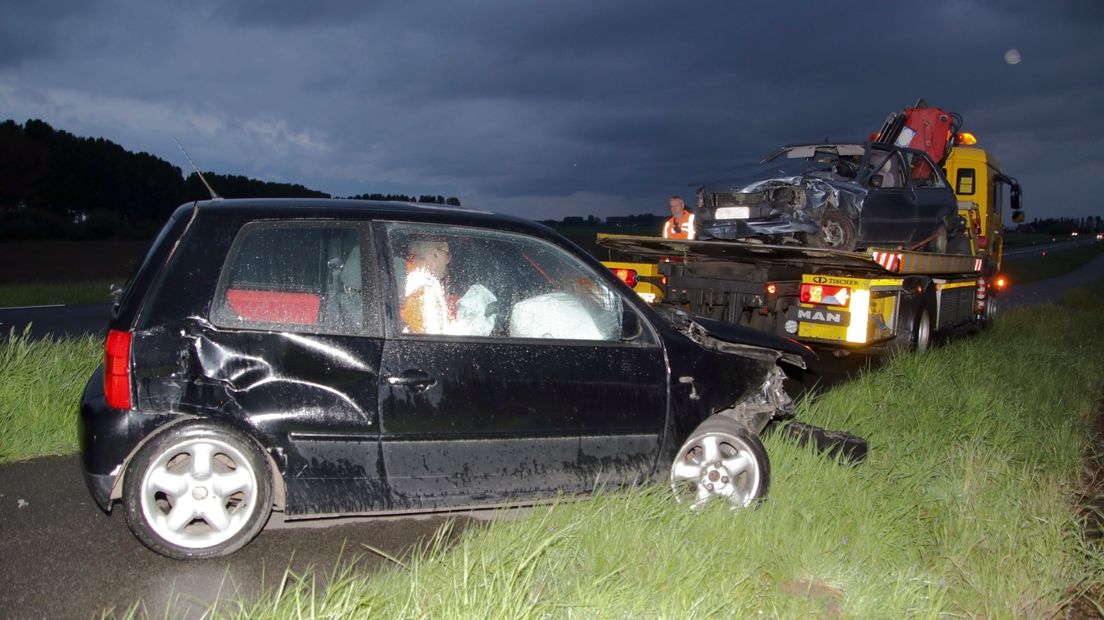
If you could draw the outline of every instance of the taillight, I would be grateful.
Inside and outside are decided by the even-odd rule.
[[[131,405],[129,366],[129,361],[131,341],[131,333],[122,331],[110,330],[107,336],[105,348],[104,373],[104,394],[108,406],[115,409],[130,409]]]
[[[811,284],[802,284],[800,290],[800,301],[804,303],[809,303],[836,306],[847,306],[850,299],[850,289],[847,287],[841,287]]]
[[[612,270],[617,277],[630,287],[635,287],[637,283],[637,270],[629,269],[617,268]]]

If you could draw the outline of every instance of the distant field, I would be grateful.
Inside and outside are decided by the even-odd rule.
[[[122,282],[133,272],[149,245],[151,241],[27,241],[0,243],[0,284],[44,282],[72,282],[116,279]]]
[[[1075,247],[1050,250],[1045,254],[1015,261],[1006,261],[1003,265],[1004,272],[1011,280],[1013,284],[1022,284],[1059,276],[1071,272],[1104,252],[1104,243],[1097,242],[1092,244]]]

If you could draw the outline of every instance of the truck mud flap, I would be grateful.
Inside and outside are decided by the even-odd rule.
[[[832,431],[793,420],[770,425],[765,429],[767,433],[777,432],[786,437],[795,439],[800,447],[812,443],[820,453],[825,453],[831,457],[850,464],[858,464],[864,461],[868,453],[868,443],[866,439],[857,436],[843,431]]]

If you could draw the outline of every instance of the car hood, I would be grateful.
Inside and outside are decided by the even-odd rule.
[[[669,304],[658,304],[652,308],[678,331],[706,348],[773,361],[782,361],[804,369],[816,356],[810,348],[794,340],[750,328],[687,313]]]
[[[701,190],[708,193],[721,192],[740,192],[755,191],[759,185],[772,180],[789,180],[795,183],[799,177],[806,175],[806,168],[803,160],[778,159],[770,162],[743,165],[737,168],[730,174],[721,179],[708,182],[702,185]]]

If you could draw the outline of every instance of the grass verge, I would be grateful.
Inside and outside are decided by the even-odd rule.
[[[109,287],[112,283],[122,286],[126,281],[125,276],[120,278],[88,281],[55,283],[39,282],[0,285],[0,308],[60,304],[79,304],[110,303]]]
[[[0,463],[47,455],[72,453],[77,450],[76,414],[81,393],[90,375],[102,360],[102,340],[90,336],[77,339],[29,339],[27,329],[21,334],[12,330],[7,340],[0,343]]]
[[[1068,249],[1051,250],[1044,256],[1040,251],[1039,255],[1014,261],[1005,261],[1003,265],[1005,274],[1010,278],[1013,285],[1037,281],[1059,276],[1073,271],[1104,253],[1104,243],[1096,243]]]
[[[315,576],[286,574],[279,589],[258,601],[236,601],[211,610],[212,617],[243,618],[318,617],[587,617],[705,618],[710,617],[1051,617],[1063,614],[1078,597],[1083,609],[1101,609],[1104,555],[1086,541],[1077,515],[1078,476],[1090,445],[1089,427],[1100,411],[1103,334],[1082,328],[1104,308],[1104,285],[1076,292],[1059,312],[1054,306],[1005,313],[991,331],[921,356],[900,356],[878,371],[800,405],[798,417],[821,426],[851,430],[870,439],[871,455],[863,465],[846,467],[773,434],[765,439],[775,472],[771,498],[754,509],[732,513],[719,506],[694,515],[673,504],[662,486],[544,508],[521,520],[465,530],[450,548],[433,541],[395,568],[369,576],[339,570],[324,588]]]
[[[816,425],[852,431],[869,439],[872,453],[862,466],[843,466],[774,434],[765,438],[774,474],[771,497],[756,508],[733,513],[720,507],[692,514],[671,502],[663,486],[538,509],[530,517],[466,530],[447,546],[444,534],[390,569],[369,576],[338,568],[331,577],[286,573],[280,587],[260,599],[223,602],[209,616],[233,618],[334,617],[971,617],[1050,617],[1061,614],[1073,598],[1087,592],[1098,610],[1104,581],[1104,555],[1086,542],[1074,505],[1092,421],[1101,412],[1104,333],[1086,328],[1104,308],[1104,283],[1073,292],[1062,304],[1008,312],[985,335],[956,341],[925,356],[902,355],[878,370],[799,405],[799,418]],[[0,349],[0,461],[75,450],[74,414],[81,387],[99,359],[100,343],[91,339],[34,342],[14,334]]]

